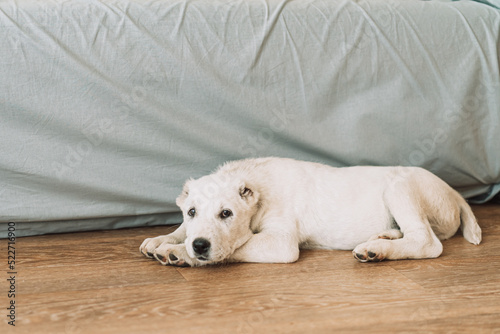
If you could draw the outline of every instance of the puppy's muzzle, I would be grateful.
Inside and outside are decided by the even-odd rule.
[[[193,241],[192,245],[194,252],[196,256],[199,260],[206,261],[208,258],[208,254],[210,250],[211,244],[207,239],[201,238],[197,238]]]

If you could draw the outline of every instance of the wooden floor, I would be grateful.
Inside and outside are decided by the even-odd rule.
[[[382,333],[395,332],[418,333],[500,333],[500,205],[473,206],[483,231],[483,242],[479,247],[468,244],[460,234],[444,243],[444,253],[440,258],[431,260],[390,261],[378,263],[358,263],[348,251],[303,251],[298,262],[293,264],[235,264],[197,268],[165,267],[140,255],[138,248],[144,238],[171,232],[173,227],[161,227],[17,238],[17,264],[16,327],[7,325],[7,273],[2,271],[0,333],[272,333]],[[5,267],[6,240],[1,240],[2,262]]]

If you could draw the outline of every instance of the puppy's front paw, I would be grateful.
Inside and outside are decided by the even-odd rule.
[[[168,244],[164,243],[154,251],[154,256],[161,264],[166,265],[170,265],[182,267],[197,266],[201,264],[195,259],[190,258],[185,248],[185,244]]]
[[[386,255],[385,244],[378,241],[388,241],[386,240],[375,240],[373,241],[369,241],[359,245],[352,251],[354,257],[361,262],[379,262],[385,259]]]
[[[148,238],[144,240],[139,249],[141,253],[145,256],[149,258],[154,258],[154,251],[163,243],[167,240],[167,236],[160,236],[158,237],[152,238]]]
[[[178,244],[182,241],[176,237],[171,234],[167,234],[169,235],[165,235],[152,238],[148,238],[144,240],[139,249],[141,253],[147,257],[155,259],[154,254],[155,250],[163,244]]]

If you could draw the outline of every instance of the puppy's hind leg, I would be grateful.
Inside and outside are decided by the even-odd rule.
[[[386,259],[394,260],[401,259],[437,258],[442,252],[443,247],[440,241],[432,230],[423,208],[419,204],[417,194],[410,189],[410,185],[399,183],[388,189],[384,195],[384,199],[391,214],[401,229],[400,233],[402,237],[392,240],[389,238],[373,238],[366,242],[359,245],[352,251],[355,258],[362,262],[375,261],[380,261]],[[398,235],[397,230],[390,230],[393,237]]]

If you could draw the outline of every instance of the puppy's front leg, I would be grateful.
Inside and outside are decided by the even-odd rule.
[[[272,233],[264,231],[253,235],[242,247],[235,250],[235,251],[229,259],[230,262],[245,262],[268,263],[288,263],[295,262],[299,256],[299,249],[297,239],[288,234],[283,234],[282,231]]]

